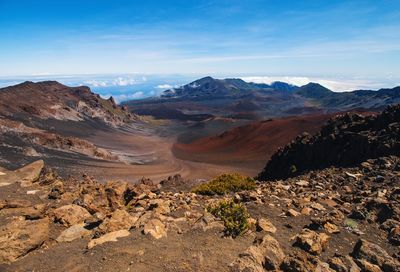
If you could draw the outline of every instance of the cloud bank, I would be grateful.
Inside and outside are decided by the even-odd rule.
[[[293,76],[248,76],[244,77],[239,77],[243,80],[247,82],[261,83],[270,84],[277,81],[281,81],[298,86],[302,86],[307,84],[311,82],[318,83],[328,88],[333,91],[339,92],[346,91],[350,91],[360,89],[375,89],[379,88],[388,87],[388,86],[382,83],[377,82],[373,82],[369,80],[361,79],[339,79],[321,78],[315,77]]]

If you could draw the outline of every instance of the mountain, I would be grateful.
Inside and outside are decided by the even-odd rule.
[[[320,132],[313,136],[306,134],[300,136],[273,155],[266,165],[263,171],[259,174],[259,178],[264,180],[269,179],[280,179],[300,174],[305,171],[327,168],[331,166],[340,167],[347,167],[355,165],[369,159],[393,155],[400,156],[400,105],[396,105],[387,107],[381,114],[364,116],[356,114],[347,113],[332,119],[322,128]]]
[[[108,131],[127,130],[140,120],[137,116],[129,112],[126,107],[119,107],[112,98],[108,99],[103,99],[85,86],[69,87],[54,81],[47,81],[35,83],[29,81],[16,85],[0,89],[0,161],[4,164],[12,167],[22,164],[25,157],[32,159],[43,156],[54,164],[67,161],[90,160],[120,161],[120,157],[106,148],[94,143],[91,137],[97,133]]]
[[[222,80],[209,77],[205,77],[180,87],[164,91],[161,95],[162,98],[207,98],[205,99],[216,97],[231,96],[240,95],[240,90],[250,90],[255,88],[253,86],[240,79],[226,79]]]
[[[270,84],[258,83],[249,83],[257,87],[265,89],[272,89],[276,91],[284,92],[289,93],[294,91],[298,89],[299,87],[288,83],[279,81],[275,81]]]
[[[298,88],[296,86],[281,82],[274,82],[270,85],[266,84],[249,83],[237,78],[217,79],[208,76],[177,88],[164,91],[160,96],[164,98],[187,98],[185,97],[199,98],[203,97],[207,99],[222,96],[238,96],[243,95],[243,92],[248,91],[266,90],[270,91],[273,90],[275,91],[290,92]]]
[[[317,83],[310,83],[300,87],[282,82],[275,82],[268,84],[246,82],[240,79],[231,78],[223,79],[215,79],[211,77],[205,77],[182,86],[165,91],[157,98],[129,101],[124,103],[133,113],[151,115],[156,118],[165,119],[187,120],[207,118],[211,116],[246,120],[261,120],[271,118],[277,118],[294,115],[329,113],[353,110],[380,111],[389,105],[400,103],[400,87],[389,89],[381,89],[377,91],[367,90],[359,90],[348,92],[334,92]],[[191,117],[183,116],[192,114],[196,117]]]
[[[156,118],[160,118],[160,112],[167,113],[166,108],[171,109],[171,114],[163,114],[162,119],[183,119],[181,118],[176,118],[177,113],[172,111],[179,111],[187,115],[195,115],[202,114],[206,117],[208,115],[238,119],[263,119],[273,117],[279,117],[289,115],[299,109],[305,113],[312,113],[319,112],[320,109],[309,104],[305,98],[295,96],[293,93],[298,87],[282,82],[275,82],[270,85],[264,84],[249,83],[242,80],[233,78],[223,79],[215,79],[211,77],[205,77],[180,87],[164,91],[159,98],[155,98],[129,101],[122,104],[127,105],[133,113],[142,114],[149,114]]]
[[[359,109],[374,109],[381,110],[389,105],[400,103],[400,87],[396,87],[391,89],[380,89],[376,91],[370,90],[357,90],[349,92],[334,92],[317,83],[310,83],[301,87],[297,90],[294,93],[302,97],[308,98],[321,107],[329,111]]]
[[[0,116],[6,116],[18,120],[27,120],[32,118],[45,119],[53,119],[63,121],[83,121],[89,119],[94,119],[113,126],[117,126],[134,119],[134,115],[128,112],[127,109],[117,106],[112,97],[108,100],[102,99],[99,95],[92,93],[87,86],[69,87],[61,84],[55,81],[47,81],[35,83],[28,81],[17,85],[0,89]]]
[[[334,92],[317,83],[309,83],[297,89],[295,93],[303,97],[314,99],[321,99],[334,95]]]

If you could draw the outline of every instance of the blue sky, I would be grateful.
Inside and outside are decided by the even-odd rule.
[[[237,0],[201,1],[184,0],[180,1],[105,1],[101,0],[77,1],[46,1],[0,0],[0,76],[33,75],[126,74],[130,73],[149,74],[183,74],[193,78],[206,75],[252,77],[304,77],[345,79],[392,84],[400,82],[400,0],[324,1],[313,0],[295,1]]]

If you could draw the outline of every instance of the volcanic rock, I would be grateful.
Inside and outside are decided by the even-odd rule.
[[[44,241],[48,239],[49,231],[49,220],[47,219],[33,220],[35,221],[28,220],[24,220],[20,218],[17,218],[8,224],[0,227],[0,263],[7,263],[12,262],[41,246]]]
[[[147,222],[144,226],[143,232],[145,235],[150,234],[153,238],[158,239],[167,236],[167,231],[166,233],[165,225],[158,219],[151,219],[151,220]]]
[[[70,204],[61,207],[54,210],[54,214],[55,220],[68,227],[74,225],[82,223],[91,217],[90,213],[85,209],[84,208],[74,204]]]
[[[58,241],[56,242],[68,242],[72,241],[76,239],[82,238],[90,235],[91,233],[91,231],[85,228],[85,224],[76,224],[78,225],[74,225],[65,230],[60,234],[56,240]]]
[[[130,235],[130,232],[126,230],[119,230],[117,231],[111,232],[99,237],[100,238],[92,239],[88,244],[88,249],[90,249],[98,245],[108,242],[115,242],[119,239],[117,238],[125,237]]]
[[[250,246],[245,252],[241,253],[237,259],[230,265],[231,271],[237,272],[242,271],[252,271],[256,272],[260,271],[275,271],[278,269],[285,257],[285,255],[278,241],[271,236],[266,234],[258,244]]]
[[[400,266],[400,262],[395,259],[389,255],[386,251],[379,246],[360,238],[356,244],[353,250],[352,254],[356,261],[358,265],[367,270],[366,266],[367,267],[372,267],[377,266],[385,272],[394,272],[399,271]]]
[[[303,229],[300,234],[297,235],[293,238],[295,241],[294,245],[299,247],[308,252],[312,254],[317,255],[321,254],[327,247],[329,236],[324,233],[318,233],[314,231],[307,229]]]
[[[128,230],[135,225],[135,224],[138,219],[137,217],[134,217],[124,210],[117,210],[112,213],[111,217],[105,219],[99,226],[99,231],[103,233],[113,232],[116,231],[124,229]]]

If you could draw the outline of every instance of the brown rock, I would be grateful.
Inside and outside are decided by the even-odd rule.
[[[5,201],[5,205],[4,208],[24,208],[32,206],[32,204],[29,200],[19,199],[10,199]]]
[[[280,268],[281,268],[282,271],[299,272],[306,272],[315,271],[316,267],[315,260],[311,258],[311,256],[306,254],[303,252],[293,251],[290,255],[285,258]]]
[[[390,242],[396,245],[400,245],[400,227],[398,224],[397,226],[391,229],[389,234],[388,238]]]
[[[54,210],[54,214],[55,220],[68,227],[74,225],[82,223],[91,217],[90,213],[84,208],[80,206],[73,204],[69,204],[71,205],[66,205],[61,207]]]
[[[39,179],[40,175],[41,172],[44,166],[44,161],[42,160],[38,160],[15,171],[14,172],[18,177],[22,187],[26,187],[30,186]]]
[[[382,272],[382,269],[381,271],[380,267],[365,260],[356,260],[357,263],[362,270],[364,272]]]
[[[48,238],[49,232],[49,220],[47,219],[33,220],[35,221],[28,220],[24,220],[21,218],[17,218],[8,224],[0,227],[0,263],[7,263],[12,262],[25,255],[31,251],[41,246],[44,241]]]
[[[150,210],[154,210],[156,213],[163,214],[168,214],[171,212],[170,205],[171,201],[167,200],[159,199],[154,199],[149,202],[149,208]]]
[[[329,265],[334,271],[339,272],[347,272],[348,270],[348,269],[341,259],[337,257],[334,257],[329,260]]]
[[[148,233],[156,239],[159,239],[163,237],[167,236],[165,225],[158,219],[152,219],[145,223],[144,226],[143,233],[147,235]]]
[[[108,182],[105,186],[105,190],[109,204],[109,206],[113,209],[120,209],[124,207],[131,200],[135,194],[133,191],[128,188],[128,183],[124,182],[114,181],[116,182]]]
[[[56,242],[68,242],[72,241],[76,239],[82,238],[90,235],[91,233],[91,231],[85,228],[84,229],[84,224],[76,224],[78,225],[74,225],[65,230],[60,234],[56,240],[58,241]]]
[[[128,230],[133,227],[138,219],[137,217],[134,217],[130,215],[127,211],[123,210],[117,210],[112,213],[111,217],[105,219],[104,221],[99,227],[100,232],[104,233],[113,232],[119,230],[125,229]]]
[[[108,233],[96,239],[92,239],[88,244],[88,249],[90,249],[98,245],[108,242],[115,242],[119,239],[117,238],[125,237],[130,235],[130,232],[126,230],[118,230],[120,231],[116,231]]]
[[[266,232],[275,233],[277,229],[276,228],[268,219],[263,218],[259,218],[257,221],[256,226],[258,231],[264,231]]]
[[[314,231],[307,229],[303,229],[300,234],[299,234],[294,237],[295,241],[294,246],[297,246],[308,252],[312,254],[317,255],[321,253],[326,249],[328,243],[329,237],[329,236],[324,233],[318,233]]]
[[[308,207],[304,207],[301,211],[300,213],[303,215],[310,215],[312,211],[312,209]]]
[[[239,258],[234,261],[230,266],[231,271],[239,272],[240,271],[250,271],[254,272],[263,271],[274,271],[278,270],[281,264],[285,257],[285,255],[282,250],[278,241],[271,236],[266,234],[263,239],[254,245],[249,247],[245,252],[239,254]]]
[[[369,242],[361,238],[356,244],[353,250],[352,254],[356,261],[359,266],[363,266],[367,265],[366,262],[376,265],[384,271],[387,272],[393,272],[398,271],[400,264],[397,260],[392,257],[383,249],[379,246],[375,244]]]
[[[330,223],[331,222],[327,222],[324,224],[324,228],[328,233],[332,234],[339,233],[340,231],[339,227],[334,224]]]
[[[287,216],[296,217],[300,215],[300,213],[293,209],[289,209],[286,213]]]

